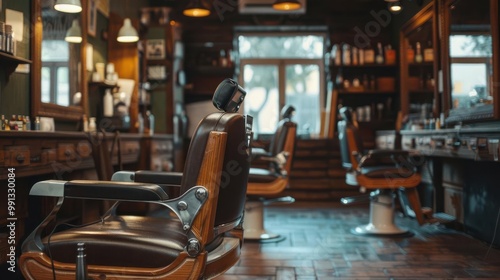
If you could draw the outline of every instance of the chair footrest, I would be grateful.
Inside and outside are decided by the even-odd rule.
[[[286,197],[282,197],[270,199],[265,199],[262,201],[264,206],[275,204],[282,204],[280,203],[287,204],[294,203],[295,201],[295,199],[293,197],[289,196],[284,196]]]

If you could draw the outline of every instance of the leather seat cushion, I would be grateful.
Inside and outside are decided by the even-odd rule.
[[[360,171],[361,174],[369,178],[407,178],[413,175],[414,171],[392,165],[383,165],[379,166],[374,166],[362,167]]]
[[[248,182],[251,183],[268,183],[272,182],[277,179],[279,175],[267,169],[259,168],[250,168]]]
[[[183,249],[188,239],[179,220],[175,219],[133,216],[117,216],[103,223],[99,222],[85,227],[71,229],[53,234],[50,240],[50,251],[54,260],[66,263],[76,263],[77,243],[84,242],[87,259],[87,264],[92,265],[157,268],[166,266],[175,260]],[[48,249],[48,237],[43,242]]]

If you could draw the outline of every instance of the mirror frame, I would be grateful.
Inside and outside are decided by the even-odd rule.
[[[492,77],[493,81],[493,90],[491,94],[493,97],[493,114],[492,118],[479,118],[478,121],[500,120],[500,48],[499,5],[498,0],[490,0],[490,19],[492,42],[492,51],[493,73]],[[449,117],[451,108],[451,88],[450,81],[451,77],[450,68],[449,43],[450,29],[450,19],[449,6],[457,0],[447,0],[445,1],[439,1],[441,4],[440,11],[440,17],[442,18],[442,22],[440,31],[442,35],[441,41],[442,43],[441,56],[441,60],[443,72],[443,105],[442,110],[445,114],[446,117]],[[464,119],[468,122],[475,121],[472,119]]]
[[[410,95],[408,85],[406,81],[409,77],[409,63],[406,58],[406,54],[405,50],[407,49],[406,38],[413,32],[432,19],[432,34],[433,54],[434,58],[433,65],[433,76],[435,81],[434,92],[434,97],[435,103],[432,110],[433,117],[437,117],[439,114],[439,109],[442,105],[442,101],[440,97],[438,85],[439,83],[439,51],[440,47],[438,35],[438,7],[435,3],[435,1],[431,1],[402,26],[399,36],[400,44],[399,48],[400,52],[400,106],[403,116],[408,115],[410,111]]]
[[[32,12],[31,10],[33,31],[31,54],[32,61],[31,80],[31,110],[33,116],[51,117],[56,120],[71,121],[80,121],[87,110],[88,103],[87,98],[88,87],[87,82],[87,72],[85,68],[86,56],[87,34],[87,1],[81,1],[82,5],[81,19],[82,35],[80,58],[81,63],[80,72],[81,79],[80,88],[82,95],[82,106],[63,106],[55,104],[42,102],[41,99],[41,48],[43,33],[43,26],[41,12],[41,2],[37,0],[32,2]]]

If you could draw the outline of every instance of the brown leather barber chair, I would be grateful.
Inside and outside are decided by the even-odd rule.
[[[395,208],[394,200],[397,192],[403,190],[419,224],[424,224],[424,219],[416,187],[420,184],[421,176],[417,171],[417,163],[408,151],[396,150],[373,150],[365,151],[363,147],[351,108],[345,106],[339,110],[341,119],[338,123],[338,135],[340,143],[342,166],[347,169],[346,178],[346,184],[360,187],[362,191],[368,190],[369,194],[362,196],[342,198],[341,202],[345,204],[370,200],[370,217],[368,223],[352,229],[352,233],[362,235],[398,235],[409,234],[408,230],[397,226],[394,222]]]
[[[128,174],[134,182],[100,181],[57,181],[53,180],[38,182],[31,188],[30,195],[52,197],[59,199],[52,212],[24,242],[19,264],[25,279],[75,279],[75,273],[78,279],[164,279],[210,279],[222,273],[238,261],[242,244],[243,235],[241,225],[245,202],[249,165],[250,120],[236,112],[246,93],[233,80],[226,80],[219,85],[214,95],[214,105],[226,111],[209,114],[199,124],[190,144],[183,173],[166,174],[150,172]],[[109,214],[92,223],[64,229],[46,227],[58,222],[57,213],[66,198],[108,200],[152,203],[168,208],[174,215],[138,216]],[[169,197],[162,187],[174,187],[179,183],[181,196]],[[162,182],[161,186],[148,182]],[[80,253],[77,259],[77,249]]]
[[[297,125],[291,119],[296,109],[291,106],[285,106],[282,111],[282,120],[278,123],[278,127],[270,142],[269,150],[265,150],[252,148],[252,157],[256,160],[267,162],[267,168],[250,168],[249,180],[247,190],[247,200],[245,208],[244,235],[245,240],[256,241],[278,241],[284,239],[278,234],[267,231],[264,227],[264,206],[276,203],[293,203],[294,199],[290,196],[280,197],[281,193],[289,186],[289,178],[294,152],[296,137],[296,129]]]

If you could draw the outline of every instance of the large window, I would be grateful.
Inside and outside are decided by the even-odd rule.
[[[43,40],[42,45],[42,67],[41,71],[42,75],[41,96],[42,102],[47,103],[53,103],[64,106],[70,105],[69,78],[69,67],[68,63],[69,59],[69,50],[68,43],[63,40]]]
[[[254,116],[254,131],[256,135],[268,135],[274,133],[279,119],[280,110],[286,105],[293,105],[296,109],[296,114],[293,120],[298,123],[298,135],[317,135],[320,130],[320,112],[323,104],[324,80],[324,34],[313,35],[309,34],[293,34],[284,36],[272,34],[256,35],[239,35],[238,38],[241,69],[242,76],[240,82],[248,92],[244,105],[244,113]]]

